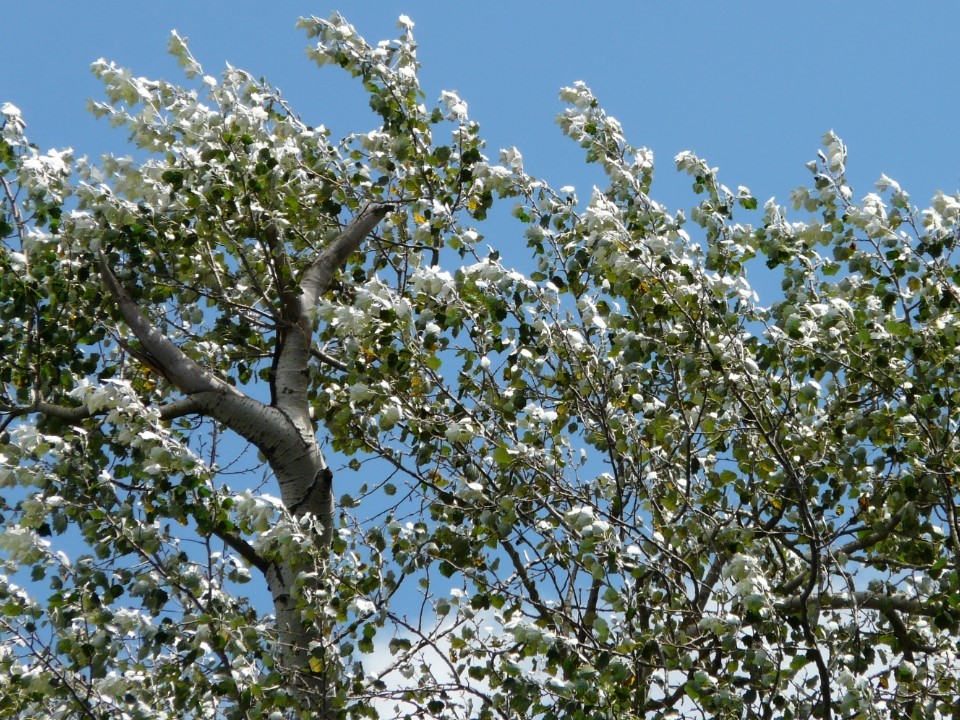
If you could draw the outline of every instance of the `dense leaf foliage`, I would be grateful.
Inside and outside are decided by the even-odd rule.
[[[104,61],[94,64],[107,96],[91,108],[127,132],[135,154],[92,161],[31,146],[17,108],[2,106],[0,198],[0,517],[0,717],[124,718],[340,716],[441,718],[954,717],[960,688],[960,522],[957,517],[960,415],[960,269],[956,262],[960,197],[939,195],[921,212],[889,177],[859,201],[846,181],[845,145],[831,133],[788,209],[723,185],[706,161],[684,152],[674,162],[691,180],[696,205],[687,212],[670,210],[652,198],[653,153],[631,145],[584,84],[563,89],[559,125],[607,178],[584,202],[527,174],[515,148],[491,160],[464,101],[447,91],[432,108],[420,90],[411,21],[401,17],[401,38],[371,47],[340,16],[302,20],[316,63],[340,66],[363,83],[381,126],[335,142],[324,127],[303,122],[276,89],[231,66],[218,79],[206,74],[176,34],[169,47],[187,74],[185,86],[142,78]],[[317,477],[298,487],[290,454],[277,449],[278,408],[308,450],[314,435],[333,460],[336,514],[324,518],[311,504]],[[480,235],[486,226],[526,239],[525,258]],[[782,291],[762,301],[746,278],[765,266]],[[331,251],[371,216],[376,229],[341,257]],[[497,202],[511,210],[518,226],[484,220]],[[306,336],[309,364],[284,365]],[[289,411],[302,401],[312,423]]]

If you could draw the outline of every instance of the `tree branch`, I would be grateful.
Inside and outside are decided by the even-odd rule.
[[[107,413],[107,409],[92,412],[85,406],[72,406],[60,405],[43,401],[38,401],[30,405],[9,407],[0,407],[0,412],[14,418],[36,413],[48,417],[60,419],[72,424],[77,424],[86,419]],[[200,405],[194,397],[184,397],[159,406],[160,417],[164,420],[169,420],[201,412]]]
[[[301,427],[302,432],[312,431],[309,419],[306,391],[309,379],[307,364],[312,351],[313,317],[311,312],[318,300],[331,284],[336,273],[359,247],[390,209],[389,205],[366,205],[332,242],[320,252],[318,256],[305,270],[299,282],[299,297],[283,299],[285,304],[293,303],[294,308],[285,308],[285,315],[291,316],[294,324],[285,332],[274,364],[275,405]]]
[[[389,211],[391,207],[385,204],[368,204],[362,208],[356,216],[329,246],[325,248],[306,270],[300,281],[301,299],[304,310],[311,308],[330,286],[335,273],[346,261],[349,256],[358,249],[366,238]]]
[[[188,415],[201,413],[200,403],[193,396],[188,396],[166,404],[160,407],[160,417],[164,420],[170,420]]]
[[[243,394],[222,380],[202,368],[161,332],[145,317],[131,296],[121,285],[108,266],[104,255],[100,252],[98,261],[101,277],[117,301],[123,319],[143,346],[147,360],[141,359],[149,365],[152,365],[177,388],[186,395],[206,391],[211,391],[239,395]]]
[[[896,527],[900,522],[908,510],[913,508],[913,502],[907,502],[888,518],[886,522],[877,530],[847,544],[841,547],[839,552],[847,555],[872,546],[886,538]]]
[[[794,596],[775,603],[775,608],[781,611],[791,613],[802,610],[807,602],[814,604],[821,610],[830,609],[869,609],[885,613],[891,610],[914,616],[934,617],[943,612],[943,607],[901,595],[891,595],[869,591],[857,591],[848,593],[828,593],[808,598],[802,596]],[[960,610],[950,610],[951,614],[960,619]]]
[[[913,652],[932,653],[937,651],[936,647],[919,643],[912,638],[906,626],[895,610],[891,609],[882,612],[887,619],[904,655],[905,659],[911,662],[913,661]]]
[[[349,369],[348,366],[330,355],[315,348],[311,348],[311,355],[322,363],[330,366],[342,372],[345,372]]]
[[[287,432],[290,416],[284,417],[276,409],[250,397],[202,367],[189,357],[146,318],[130,295],[120,284],[108,266],[101,252],[97,260],[104,281],[118,302],[122,317],[143,346],[140,356],[146,354],[149,363],[191,400],[171,409],[171,415],[177,412],[198,412],[216,418],[260,449],[276,469],[297,460],[283,455],[287,452],[308,453],[309,443],[301,426],[299,436],[291,440]]]
[[[898,510],[877,530],[867,534],[839,548],[838,553],[848,555],[872,546],[885,539],[899,524],[908,510],[913,507],[913,503],[907,502]],[[779,591],[784,594],[790,594],[800,587],[808,577],[807,573],[801,573],[782,586]]]
[[[220,529],[214,529],[214,533],[218,537],[229,547],[240,555],[243,560],[266,576],[270,566],[270,563],[260,556],[254,548],[248,542],[238,535],[234,533]]]

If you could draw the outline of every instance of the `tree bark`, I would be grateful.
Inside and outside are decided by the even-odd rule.
[[[316,541],[323,562],[331,544],[334,524],[333,478],[316,438],[316,429],[310,415],[308,364],[313,344],[313,308],[352,253],[356,251],[390,209],[387,205],[369,205],[314,259],[295,286],[281,288],[280,315],[288,325],[278,337],[274,371],[274,395],[269,405],[251,398],[196,363],[150,322],[111,271],[102,254],[99,258],[100,275],[118,303],[122,317],[143,348],[135,355],[160,373],[186,397],[178,403],[202,415],[211,416],[253,444],[264,455],[277,480],[285,508],[305,529],[318,528]],[[309,566],[294,559],[274,560],[263,558],[262,569],[274,602],[279,636],[278,659],[302,707],[313,712],[316,718],[332,718],[337,679],[333,656],[325,646],[328,636],[320,622],[303,619],[304,582],[324,582],[323,571],[312,559]],[[324,618],[321,609],[314,616]]]

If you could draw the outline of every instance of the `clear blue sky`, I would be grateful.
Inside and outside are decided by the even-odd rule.
[[[191,39],[191,48],[212,75],[227,61],[272,80],[309,122],[324,123],[338,132],[369,129],[374,123],[359,88],[332,67],[320,71],[304,58],[305,36],[292,26],[299,15],[326,15],[338,8],[370,42],[394,36],[397,15],[407,13],[416,23],[425,90],[431,100],[444,88],[460,91],[493,147],[515,145],[524,153],[527,169],[557,185],[574,184],[584,199],[597,176],[584,171],[578,148],[561,136],[552,119],[559,110],[558,88],[584,79],[625,127],[630,142],[654,149],[659,167],[653,195],[673,207],[691,204],[671,165],[675,153],[691,149],[719,168],[727,186],[747,185],[762,201],[774,195],[785,202],[790,190],[808,178],[803,164],[814,157],[823,131],[834,129],[847,141],[855,193],[861,197],[882,172],[898,180],[922,207],[937,188],[952,193],[960,187],[960,101],[956,31],[960,24],[960,4],[953,2],[659,2],[389,2],[342,2],[339,7],[318,2],[122,2],[114,0],[87,3],[13,2],[3,8],[5,71],[0,78],[0,101],[11,101],[23,110],[31,138],[43,147],[72,146],[82,153],[124,152],[122,136],[84,113],[85,99],[99,96],[99,87],[87,68],[98,57],[110,58],[140,74],[176,78],[179,72],[164,50],[172,28]]]

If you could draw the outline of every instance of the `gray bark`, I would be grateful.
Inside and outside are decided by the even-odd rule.
[[[287,326],[279,339],[274,370],[274,396],[270,405],[254,400],[196,363],[152,324],[115,277],[101,254],[99,261],[101,277],[117,301],[123,318],[143,349],[130,352],[157,371],[186,396],[179,407],[212,417],[256,446],[265,457],[277,479],[284,506],[298,521],[309,516],[320,528],[316,543],[325,552],[331,545],[334,521],[334,500],[331,473],[316,438],[316,429],[310,417],[308,364],[313,344],[312,309],[352,253],[356,252],[390,208],[385,205],[366,205],[343,231],[309,265],[298,283],[281,289],[281,316]],[[273,562],[266,558],[262,568],[274,602],[280,642],[279,659],[303,705],[322,717],[330,716],[336,681],[335,667],[327,667],[317,673],[310,665],[310,647],[325,643],[324,629],[305,623],[298,602],[297,578],[302,572],[316,569],[296,566],[296,561]]]

